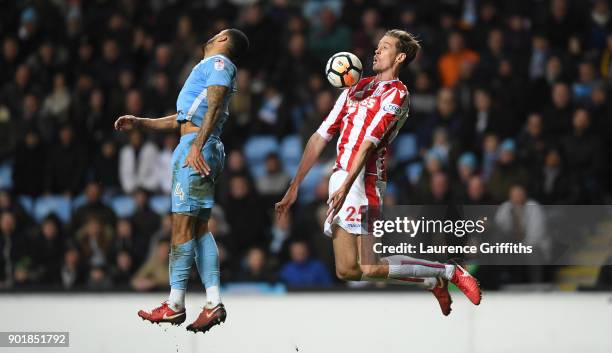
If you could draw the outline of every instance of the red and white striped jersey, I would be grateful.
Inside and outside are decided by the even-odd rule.
[[[356,85],[344,90],[337,100],[334,106],[317,131],[324,138],[329,141],[336,133],[340,133],[337,145],[337,157],[334,168],[349,171],[359,148],[364,140],[370,141],[377,146],[376,150],[366,159],[365,174],[376,175],[378,180],[386,180],[386,172],[385,159],[388,145],[395,137],[408,116],[409,94],[404,84],[398,79],[386,81],[374,81],[375,77],[368,77],[360,80]]]

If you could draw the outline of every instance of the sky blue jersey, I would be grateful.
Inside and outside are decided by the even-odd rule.
[[[208,108],[207,95],[207,86],[218,85],[229,87],[229,93],[225,97],[221,109],[221,114],[210,136],[220,137],[223,127],[229,116],[229,102],[231,97],[236,90],[235,82],[237,69],[230,59],[222,55],[214,55],[200,61],[193,69],[183,86],[178,96],[176,105],[177,113],[177,121],[190,121],[197,126],[201,126],[205,114]]]

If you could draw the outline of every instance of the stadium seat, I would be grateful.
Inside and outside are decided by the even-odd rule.
[[[133,215],[135,211],[136,207],[133,197],[125,195],[123,196],[117,196],[112,199],[111,203],[111,207],[115,212],[118,217],[123,218],[129,217]]]
[[[27,213],[31,216],[33,216],[34,208],[34,199],[29,196],[21,195],[16,198],[19,203]]]
[[[261,176],[265,173],[265,168],[263,164],[266,156],[271,153],[277,153],[279,149],[279,146],[276,138],[272,136],[253,136],[246,141],[243,152],[252,175],[256,178]]]
[[[280,158],[283,165],[285,171],[292,177],[294,176],[300,161],[303,149],[302,144],[301,137],[298,135],[291,135],[284,138],[281,143],[280,148]]]
[[[84,194],[80,194],[72,199],[72,201],[71,206],[73,210],[75,210],[81,206],[83,206],[87,201],[86,195]]]
[[[406,175],[408,178],[411,184],[416,184],[421,174],[423,169],[423,165],[419,162],[415,162],[408,165],[405,170]]]
[[[6,162],[2,164],[0,164],[0,189],[8,189],[12,188],[13,183],[12,182],[12,165],[10,162]]]
[[[401,134],[396,137],[395,141],[393,141],[392,146],[393,157],[396,162],[406,162],[416,158],[418,153],[416,136],[413,134]]]
[[[55,195],[49,196],[41,196],[35,201],[33,211],[34,209],[33,215],[35,220],[40,223],[46,216],[53,213],[63,222],[65,223],[69,221],[71,213],[71,200],[67,197]]]
[[[153,211],[162,216],[170,212],[171,208],[171,197],[168,195],[153,195],[149,201],[149,205]]]

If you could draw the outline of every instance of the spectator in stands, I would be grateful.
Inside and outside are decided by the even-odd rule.
[[[69,123],[69,110],[71,103],[71,96],[68,90],[65,74],[61,73],[57,73],[53,79],[53,90],[44,100],[42,104],[41,114],[42,124],[46,126],[51,126],[50,128],[46,128],[45,130],[52,131],[56,131],[57,127]]]
[[[146,260],[147,252],[146,244],[142,241],[140,241],[141,237],[134,233],[132,223],[127,219],[119,219],[116,224],[112,247],[109,251],[109,258],[116,258],[117,254],[123,252],[127,252],[131,255],[132,259],[136,266],[137,266]]]
[[[67,124],[59,130],[59,143],[51,148],[47,156],[44,176],[46,193],[65,194],[63,195],[72,196],[78,194],[82,189],[84,185],[87,160],[87,156],[84,148],[75,141],[73,128]]]
[[[269,230],[269,245],[267,250],[272,254],[277,255],[283,250],[285,243],[289,238],[291,234],[292,219],[290,214],[287,213],[279,217],[272,215],[272,225]]]
[[[21,116],[23,113],[22,106],[25,95],[32,89],[30,70],[26,64],[19,64],[15,70],[14,79],[5,83],[2,89],[2,96],[12,114],[16,116]]]
[[[148,260],[140,267],[134,276],[131,281],[132,288],[138,291],[147,291],[160,288],[166,288],[169,279],[168,270],[168,256],[170,248],[169,239],[160,239],[157,245],[155,253],[149,256]]]
[[[455,196],[459,199],[465,199],[465,194],[467,190],[467,187],[472,177],[476,175],[477,169],[477,162],[476,158],[474,154],[470,152],[465,152],[467,153],[462,154],[457,161],[457,169],[458,179],[452,185],[452,189],[455,193]]]
[[[538,261],[546,261],[550,255],[550,240],[546,232],[546,223],[544,210],[538,202],[528,197],[525,188],[519,185],[515,184],[510,187],[508,200],[501,204],[497,210],[494,219],[495,225],[503,232],[504,238],[509,240],[514,243],[522,243],[528,246],[533,246],[534,256],[530,259],[538,259]]]
[[[449,204],[454,202],[454,197],[449,184],[448,175],[443,172],[436,172],[430,176],[429,184],[430,188],[422,201],[423,204],[428,205],[444,205]]]
[[[231,236],[234,247],[234,253],[241,249],[246,249],[252,246],[263,246],[265,243],[263,232],[265,228],[265,210],[260,205],[260,200],[249,185],[246,177],[240,175],[231,177],[229,185],[229,199],[225,209],[228,222],[232,225]]]
[[[280,159],[276,153],[270,153],[265,159],[265,174],[257,179],[255,184],[258,192],[265,201],[267,205],[272,205],[277,200],[281,198],[289,184],[291,178],[283,169]]]
[[[26,225],[30,224],[33,221],[31,217],[24,208],[21,203],[16,200],[7,190],[0,190],[0,213],[5,212],[9,212],[13,214],[17,222],[17,224]]]
[[[224,129],[224,143],[227,150],[230,150],[241,147],[249,135],[249,128],[252,122],[252,117],[254,116],[255,104],[255,100],[251,92],[252,82],[251,74],[247,69],[242,69],[237,72],[236,82],[237,90],[230,101],[229,110],[232,119],[228,120]]]
[[[13,213],[9,212],[1,212],[0,217],[0,288],[10,288],[14,282],[14,273],[17,263],[23,260],[28,255],[26,245],[25,235],[19,228]]]
[[[584,109],[579,109],[575,111],[573,118],[573,131],[562,139],[563,152],[567,162],[567,166],[570,171],[573,181],[579,184],[585,196],[582,201],[588,203],[596,203],[601,202],[601,179],[603,168],[602,144],[598,135],[594,134],[590,131],[590,117],[588,111]]]
[[[89,97],[87,110],[83,112],[81,116],[74,116],[75,124],[82,140],[87,140],[88,146],[88,150],[94,152],[103,141],[109,134],[112,128],[112,123],[108,117],[107,98],[104,92],[101,88],[94,88]]]
[[[452,32],[448,37],[448,51],[439,58],[438,65],[438,69],[442,84],[445,88],[454,87],[459,79],[461,67],[465,64],[476,64],[479,60],[479,55],[474,51],[465,47],[464,39],[462,34],[458,32]]]
[[[244,259],[240,270],[236,277],[236,281],[243,282],[275,282],[275,274],[268,264],[266,253],[262,248],[255,247],[248,250]]]
[[[105,266],[95,266],[90,269],[89,276],[87,283],[87,288],[91,290],[106,290],[111,288],[112,284],[111,279],[107,275]]]
[[[15,118],[11,113],[7,105],[6,106],[0,98],[0,164],[9,159],[14,152],[20,132],[18,129],[18,125]]]
[[[85,189],[85,203],[77,208],[73,214],[71,220],[72,221],[71,228],[74,231],[78,230],[85,222],[85,221],[91,217],[97,217],[105,226],[114,226],[116,220],[116,216],[114,212],[110,207],[103,203],[102,198],[103,189],[101,185],[96,182],[89,182]]]
[[[520,162],[524,164],[528,169],[540,167],[544,160],[544,155],[547,142],[543,133],[542,116],[538,113],[533,113],[528,116],[527,121],[523,130],[518,136],[517,143],[518,147],[517,156]]]
[[[430,146],[433,133],[436,128],[444,127],[451,136],[459,136],[463,123],[463,119],[457,110],[455,98],[453,91],[445,87],[438,92],[437,101],[437,108],[435,113],[427,118],[423,124],[417,128],[418,140],[418,144],[420,148],[427,148]]]
[[[149,197],[147,192],[142,189],[138,189],[133,195],[136,207],[135,211],[131,218],[131,221],[134,227],[134,233],[143,238],[136,241],[145,249],[147,244],[150,237],[159,227],[160,223],[160,216],[152,210],[149,205]]]
[[[464,204],[473,205],[489,205],[493,204],[492,200],[486,189],[486,187],[482,177],[478,176],[472,176],[469,181],[466,188],[464,201],[463,202]]]
[[[534,173],[535,175],[532,188],[534,197],[541,203],[546,205],[561,204],[572,204],[578,196],[576,195],[579,190],[569,177],[562,162],[561,154],[559,150],[552,148],[545,154],[544,165],[539,168],[539,173]]]
[[[571,130],[571,125],[573,108],[571,102],[571,96],[568,84],[559,82],[552,85],[551,98],[552,104],[543,111],[543,121],[544,133],[552,138],[559,137]]]
[[[129,252],[125,251],[120,251],[115,257],[115,262],[112,267],[109,274],[111,281],[115,287],[120,288],[127,288],[129,285],[134,272],[134,267],[133,263],[132,258]]]
[[[277,87],[272,84],[268,84],[264,90],[258,108],[256,115],[256,118],[253,122],[253,131],[258,134],[267,135],[274,135],[278,137],[284,136],[291,131],[290,120],[288,119],[283,119],[282,117],[287,115],[286,112],[287,107],[286,100],[282,92]]]
[[[405,123],[409,126],[417,126],[416,122],[411,122],[411,120],[416,120],[420,121],[426,117],[434,113],[436,106],[436,94],[430,77],[427,72],[418,72],[415,79],[415,89],[411,93],[411,118]]]
[[[320,62],[325,62],[333,54],[340,51],[345,51],[349,50],[351,31],[341,23],[337,21],[336,16],[330,8],[324,7],[318,12],[320,25],[312,28],[309,40],[309,45],[310,49]]]
[[[9,82],[14,76],[17,67],[21,59],[19,44],[15,37],[11,36],[6,36],[2,43],[2,51],[0,55],[0,65],[3,69],[0,75],[0,82]]]
[[[118,193],[120,189],[119,182],[119,178],[117,148],[116,144],[111,140],[106,140],[101,143],[99,150],[95,152],[92,168],[93,180],[100,184],[109,194],[114,194]]]
[[[79,249],[84,259],[86,259],[89,266],[102,266],[107,264],[109,251],[111,248],[112,236],[113,236],[111,227],[101,222],[99,218],[95,216],[90,216],[76,233],[76,239],[79,245]]]
[[[65,253],[64,252],[63,263],[61,268],[61,272],[62,286],[66,289],[71,289],[82,285],[85,283],[86,275],[87,275],[86,268],[83,264],[81,260],[81,256],[79,250],[74,247],[69,247]]]
[[[478,146],[481,146],[485,134],[492,133],[502,137],[510,137],[515,135],[517,122],[513,122],[512,117],[507,115],[504,111],[493,108],[490,92],[484,89],[480,88],[474,91],[473,100],[474,111],[470,114],[464,122],[464,131],[462,140],[468,149],[473,149]]]
[[[64,255],[65,244],[65,240],[64,236],[61,232],[61,224],[57,217],[50,215],[45,218],[42,223],[39,231],[31,245],[33,257],[33,263],[32,274],[38,284],[53,286],[61,284],[61,267]]]
[[[129,143],[121,148],[119,155],[119,179],[124,193],[132,193],[139,187],[151,192],[155,191],[158,185],[159,177],[157,173],[158,151],[156,146],[151,141],[145,141],[141,132],[137,130],[133,130],[130,134]]]
[[[170,213],[163,216],[160,221],[160,226],[151,236],[149,240],[149,244],[147,246],[147,257],[152,255],[154,252],[160,239],[171,238],[172,230],[172,216]],[[209,231],[214,234],[216,239],[218,237],[218,233]],[[211,222],[209,219],[209,225]]]
[[[323,264],[319,261],[310,257],[310,253],[306,242],[299,240],[291,242],[290,249],[290,261],[281,267],[280,273],[280,277],[283,282],[289,286],[298,287],[326,287],[332,285],[332,279],[330,274]]]
[[[45,155],[43,147],[41,143],[40,137],[36,130],[28,130],[17,146],[14,157],[13,174],[13,189],[16,194],[31,196],[37,197],[42,193],[44,185],[43,184],[44,180],[43,175],[45,168]]]
[[[529,181],[527,172],[524,167],[517,162],[515,155],[515,145],[514,141],[510,139],[506,139],[500,146],[499,159],[494,167],[490,178],[488,181],[488,188],[494,201],[499,202],[503,201],[507,196],[511,186],[516,184],[527,185]]]
[[[443,158],[438,151],[432,149],[427,152],[425,156],[425,164],[424,169],[419,176],[414,189],[409,196],[410,200],[415,203],[422,203],[429,198],[431,176],[437,173],[445,171],[444,170]]]

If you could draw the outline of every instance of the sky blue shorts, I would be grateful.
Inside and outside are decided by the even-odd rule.
[[[210,215],[210,211],[214,204],[215,181],[223,169],[225,161],[225,156],[224,147],[219,138],[213,136],[209,137],[202,150],[202,154],[205,161],[211,169],[211,175],[203,177],[195,170],[191,167],[183,167],[186,158],[193,142],[196,137],[197,133],[191,133],[182,136],[178,145],[173,153],[172,160],[172,213],[186,214],[208,220]]]

